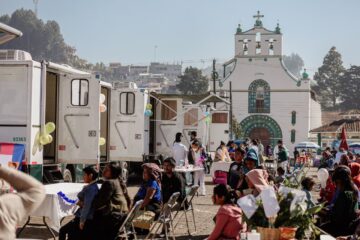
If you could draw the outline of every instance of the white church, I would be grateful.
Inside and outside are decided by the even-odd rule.
[[[284,65],[282,58],[282,35],[279,23],[273,31],[264,28],[261,20],[264,16],[259,13],[253,17],[256,18],[254,27],[247,31],[242,31],[240,24],[235,35],[235,55],[231,60],[224,64],[224,69],[226,68],[228,73],[217,84],[216,88],[217,92],[228,92],[230,81],[232,86],[232,92],[233,114],[240,123],[243,138],[248,137],[252,139],[260,138],[264,146],[270,145],[274,146],[279,139],[283,140],[288,149],[292,151],[297,143],[304,141],[309,141],[310,134],[310,130],[320,126],[322,122],[321,117],[321,108],[310,88],[310,81],[305,71],[302,78],[298,79],[289,72]]]

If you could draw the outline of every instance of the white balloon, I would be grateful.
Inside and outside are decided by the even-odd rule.
[[[106,99],[106,96],[104,94],[100,94],[100,104],[104,103]]]
[[[326,187],[326,183],[328,179],[329,175],[329,173],[327,169],[323,168],[322,168],[318,170],[317,175],[318,178],[320,182],[322,188],[325,188]]]

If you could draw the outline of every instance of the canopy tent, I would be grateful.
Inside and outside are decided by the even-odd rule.
[[[294,147],[297,148],[304,148],[313,149],[317,149],[321,147],[317,144],[313,142],[301,142],[299,143]]]

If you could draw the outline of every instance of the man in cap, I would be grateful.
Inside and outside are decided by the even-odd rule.
[[[176,164],[176,162],[174,158],[170,157],[164,160],[163,165],[164,173],[162,177],[162,192],[163,202],[166,203],[174,192],[180,192],[180,196],[178,199],[178,203],[182,203],[181,202],[185,197],[185,186],[183,177],[174,171]]]

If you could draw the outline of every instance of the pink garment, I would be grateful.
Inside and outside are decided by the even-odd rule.
[[[266,170],[258,169],[253,169],[246,174],[246,176],[251,182],[255,187],[259,194],[262,190],[269,186],[268,180],[268,174]]]
[[[243,224],[242,221],[242,212],[240,208],[234,205],[230,204],[226,204],[222,206],[221,206],[218,211],[216,217],[216,224],[211,234],[207,239],[208,240],[215,240],[223,238],[224,239],[234,239],[239,240],[240,238],[240,233],[242,229],[245,229]]]

